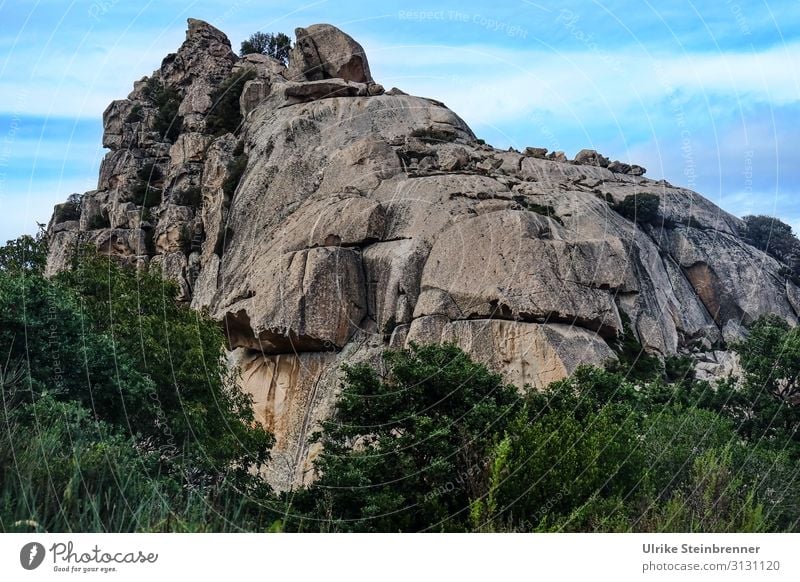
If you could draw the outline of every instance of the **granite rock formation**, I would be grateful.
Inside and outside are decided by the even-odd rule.
[[[744,324],[768,312],[797,324],[800,290],[785,277],[780,263],[741,240],[742,222],[694,192],[644,177],[645,169],[583,149],[574,160],[542,148],[502,151],[479,141],[464,121],[439,101],[385,90],[373,81],[362,46],[330,24],[299,29],[288,67],[264,55],[235,56],[226,35],[203,21],[190,20],[185,43],[149,77],[136,82],[128,98],[113,102],[104,113],[103,145],[110,150],[102,163],[97,189],[65,204],[77,206],[81,220],[59,220],[70,214],[57,207],[49,228],[51,240],[48,274],[67,268],[73,248],[88,242],[126,264],[158,269],[179,283],[182,300],[217,317],[228,333],[232,362],[241,367],[244,388],[254,395],[257,417],[277,434],[269,482],[284,489],[311,478],[308,436],[334,406],[341,363],[367,361],[380,365],[381,350],[413,343],[453,341],[518,385],[541,387],[572,372],[578,365],[614,360],[613,340],[628,330],[649,351],[662,357],[693,353],[705,375],[720,374],[734,366],[725,345],[742,336]],[[212,122],[221,87],[246,74],[238,104],[242,120],[235,132],[222,131]],[[646,192],[660,199],[659,221],[638,225],[615,212],[617,202]]]

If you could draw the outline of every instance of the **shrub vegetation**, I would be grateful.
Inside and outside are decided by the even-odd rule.
[[[800,531],[800,491],[795,485],[800,449],[800,331],[771,316],[755,321],[746,340],[735,346],[741,357],[743,377],[713,384],[694,379],[689,360],[677,358],[641,367],[640,348],[631,337],[622,341],[619,364],[610,369],[586,367],[538,392],[511,386],[453,345],[415,346],[385,353],[381,362],[346,365],[334,415],[318,431],[317,481],[281,495],[272,492],[258,474],[269,458],[272,437],[254,421],[251,400],[237,388],[235,374],[224,364],[225,338],[217,322],[176,302],[176,287],[155,273],[122,268],[110,260],[79,248],[70,270],[50,279],[42,277],[47,241],[41,236],[18,238],[0,249],[0,530],[5,531],[599,531]]]

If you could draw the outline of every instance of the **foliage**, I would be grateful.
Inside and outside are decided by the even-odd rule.
[[[44,232],[41,228],[36,236],[24,235],[15,240],[7,241],[5,246],[0,247],[0,274],[21,275],[36,275],[43,274],[47,259],[47,239]]]
[[[725,386],[718,398],[725,398],[725,411],[738,422],[742,433],[751,438],[791,438],[800,441],[800,327],[790,328],[786,322],[777,316],[771,315],[757,319],[749,329],[748,338],[732,346],[739,354],[744,372],[742,386]]]
[[[252,69],[245,72],[233,75],[221,84],[211,96],[212,107],[206,118],[206,128],[208,132],[218,136],[227,133],[235,133],[238,129],[242,122],[242,118],[239,101],[245,84],[255,78],[255,73]]]
[[[182,206],[187,206],[197,210],[201,206],[203,201],[202,188],[198,186],[192,186],[180,191],[175,194],[175,203]]]
[[[782,270],[782,274],[791,279],[796,285],[800,285],[800,241],[794,233],[792,227],[776,218],[762,215],[754,216],[744,216],[745,227],[744,238],[751,245],[767,253],[788,266]]]
[[[530,211],[550,218],[563,225],[562,219],[556,215],[554,207],[550,205],[542,205],[530,202],[526,196],[514,196],[514,200],[524,208]]]
[[[375,531],[460,530],[468,523],[470,499],[482,494],[492,435],[502,431],[519,402],[516,390],[452,345],[414,346],[408,351],[387,352],[383,358],[388,372],[381,376],[370,365],[345,366],[345,386],[336,406],[337,420],[324,423],[320,441],[323,448],[316,465],[321,477],[310,489],[296,496],[294,508],[305,513],[307,521],[296,525],[300,528],[320,528],[333,531]]]
[[[242,152],[234,158],[232,162],[228,166],[227,171],[227,175],[223,183],[223,191],[227,200],[231,200],[248,165],[248,156]]]
[[[800,242],[794,233],[792,227],[776,218],[763,215],[748,215],[743,218],[745,225],[745,231],[744,236],[748,243],[784,262],[788,262],[800,251]]]
[[[176,88],[167,85],[155,77],[150,77],[144,89],[144,95],[157,110],[154,120],[154,130],[164,139],[169,142],[174,142],[182,130],[183,119],[178,113],[181,100],[180,94]]]
[[[253,34],[246,40],[241,43],[240,54],[243,57],[248,54],[263,54],[281,61],[284,65],[288,65],[289,54],[292,47],[290,38],[285,33],[264,33],[259,31]]]
[[[647,353],[637,338],[631,324],[630,318],[624,312],[620,311],[623,327],[622,333],[612,345],[618,357],[618,363],[611,366],[615,369],[624,371],[630,380],[654,380],[660,377],[662,372],[662,365],[658,357]]]
[[[624,217],[632,221],[642,224],[657,224],[660,219],[659,211],[660,199],[657,194],[647,193],[641,193],[628,195],[619,203],[613,206],[614,210]]]
[[[125,269],[106,259],[90,254],[77,256],[72,270],[49,280],[41,277],[41,266],[21,265],[27,276],[19,277],[19,260],[13,259],[0,272],[0,377],[3,430],[0,435],[0,531],[16,530],[27,519],[50,531],[120,531],[225,530],[269,528],[275,519],[272,495],[256,471],[268,460],[272,437],[255,422],[250,398],[239,391],[224,362],[224,337],[216,322],[175,302],[176,287],[155,274]],[[1,249],[3,257],[13,256],[18,244]]]

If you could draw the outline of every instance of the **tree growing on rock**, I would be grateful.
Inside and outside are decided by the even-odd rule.
[[[753,246],[763,251],[788,265],[796,278],[800,275],[800,241],[794,233],[791,226],[774,217],[763,215],[750,215],[743,218],[746,227],[744,235],[746,241]]]
[[[246,40],[241,43],[240,54],[242,56],[249,54],[263,54],[276,59],[284,63],[284,65],[288,64],[289,53],[292,47],[290,38],[285,34],[281,32],[277,33],[264,33],[259,31],[253,34]]]

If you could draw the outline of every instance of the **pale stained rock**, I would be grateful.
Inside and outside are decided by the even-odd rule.
[[[161,254],[166,254],[185,250],[192,234],[193,230],[190,224],[194,217],[194,214],[190,208],[183,206],[167,205],[159,218],[158,225],[155,230],[154,239],[156,251]]]
[[[220,265],[220,259],[218,255],[212,254],[204,259],[192,290],[192,296],[191,307],[195,309],[207,309],[212,305],[218,284],[218,277]]]
[[[519,318],[555,322],[571,322],[610,336],[622,330],[611,289],[617,287],[627,259],[621,246],[608,241],[584,241],[573,243],[548,238],[558,225],[543,217],[530,212],[500,211],[457,223],[441,236],[434,244],[423,271],[421,295],[414,316],[442,314],[454,319],[485,317]]]
[[[797,325],[797,317],[787,296],[785,279],[779,274],[780,266],[774,259],[733,237],[724,233],[693,228],[677,228],[669,233],[663,244],[664,248],[685,271],[687,278],[713,319],[722,328],[730,322],[738,325],[752,322],[760,315],[768,313],[780,316],[792,325]],[[737,333],[732,331],[731,336],[736,337]]]
[[[305,351],[316,351],[343,347],[360,326],[367,312],[364,280],[360,254],[349,248],[335,247],[321,247],[269,256],[254,265],[259,275],[259,284],[254,295],[226,308],[224,316],[228,324],[231,344],[258,349],[267,353],[279,353],[296,350]]]
[[[107,191],[94,191],[84,194],[81,201],[80,229],[86,231],[109,227],[107,205],[109,201],[109,197]]]
[[[467,167],[470,161],[469,153],[464,147],[452,145],[447,145],[437,148],[438,168],[444,171],[457,171]]]
[[[53,225],[52,230],[55,233],[66,231],[78,231],[80,228],[80,222],[77,220],[69,220]]]
[[[87,238],[88,243],[94,244],[100,254],[125,259],[142,256],[147,254],[146,233],[140,229],[107,229],[90,232]]]
[[[320,430],[320,421],[330,418],[342,378],[341,363],[366,363],[380,367],[382,347],[360,337],[339,352],[319,352],[266,355],[258,351],[241,349],[234,350],[229,358],[231,366],[238,367],[242,375],[240,385],[246,393],[253,395],[255,417],[273,432],[277,441],[271,450],[272,461],[263,475],[276,491],[285,491],[302,484],[309,484],[315,477],[313,463],[320,447],[309,442],[313,433]]]
[[[287,75],[292,80],[306,80],[311,81],[335,78],[362,83],[370,83],[374,82],[371,76],[367,57],[362,46],[348,35],[337,28],[327,24],[317,24],[304,28],[295,29],[296,43],[290,54],[290,63]]]
[[[370,315],[375,322],[378,332],[386,334],[391,333],[396,325],[411,322],[415,305],[418,298],[423,267],[429,251],[428,246],[410,239],[378,243],[368,246],[363,253],[363,261],[367,290],[368,310]]]
[[[454,343],[493,370],[500,372],[507,381],[521,388],[527,385],[539,389],[570,374],[580,365],[616,360],[616,356],[603,339],[583,328],[560,324],[541,324],[513,321],[491,320],[448,321],[442,317],[416,319],[411,326],[405,342],[428,343],[450,342]]]
[[[545,158],[548,152],[548,148],[530,147],[526,147],[524,151],[524,155],[532,157],[541,158]]]
[[[618,161],[612,161],[608,166],[609,170],[616,173],[629,174],[631,169],[630,165],[626,163]]]
[[[288,252],[323,246],[354,246],[379,241],[383,236],[385,221],[385,212],[380,202],[359,196],[344,196],[308,202],[290,216],[276,234],[271,246],[284,252]]]
[[[128,202],[117,202],[111,204],[109,214],[110,224],[111,228],[139,228],[139,224],[133,224],[139,213],[135,204]]]
[[[283,77],[286,73],[286,66],[280,61],[270,56],[257,53],[251,53],[243,56],[234,66],[232,72],[234,74],[238,74],[247,70],[251,70],[255,71],[257,78],[270,81],[277,78]]]
[[[395,152],[385,141],[369,137],[365,137],[354,141],[348,145],[333,153],[324,171],[323,178],[318,190],[319,194],[346,192],[368,192],[377,188],[381,182],[394,176],[401,172],[400,162]]]
[[[176,140],[170,149],[170,163],[175,166],[192,162],[201,163],[204,161],[205,153],[212,140],[211,136],[200,133],[192,132],[194,133],[182,133]]]
[[[244,86],[240,99],[240,111],[243,117],[245,117],[268,97],[272,89],[272,86],[269,80],[261,79],[247,81]]]
[[[367,96],[367,88],[365,84],[346,81],[339,79],[325,79],[298,83],[294,82],[289,82],[282,84],[281,88],[285,99],[284,106],[337,97]]]
[[[225,241],[225,226],[227,219],[227,213],[230,202],[223,187],[230,174],[230,167],[234,160],[234,153],[237,141],[233,134],[226,134],[213,142],[207,152],[202,174],[203,178],[202,188],[203,196],[203,205],[201,209],[201,219],[204,226],[205,236],[202,246],[202,252],[203,262],[213,254],[222,252]]]
[[[191,296],[191,291],[186,277],[187,271],[187,257],[181,252],[171,252],[164,255],[158,255],[152,258],[151,265],[161,269],[164,278],[172,281],[178,284],[178,294],[177,299],[180,301],[188,301]]]
[[[577,153],[574,161],[579,164],[593,166],[607,167],[609,164],[609,160],[594,150],[588,149],[584,149]]]
[[[740,378],[744,375],[737,352],[716,350],[714,351],[697,354],[695,368],[695,375],[697,379],[707,381],[712,383],[720,379],[729,377]]]

